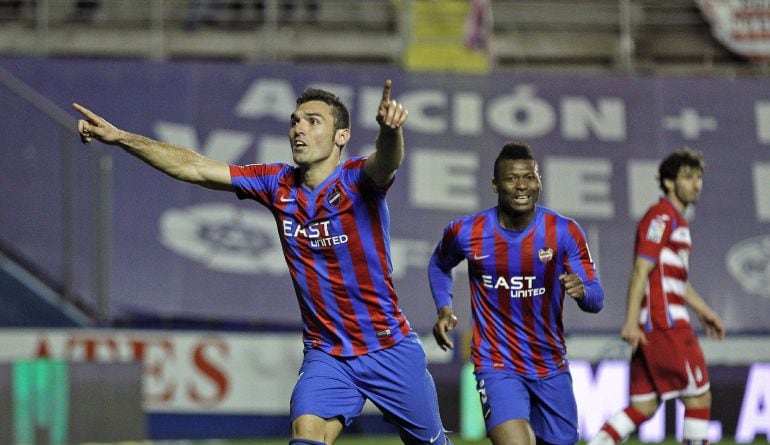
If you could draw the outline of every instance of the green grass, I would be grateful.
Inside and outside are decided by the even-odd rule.
[[[403,443],[395,436],[362,436],[349,434],[340,438],[334,445],[400,445]],[[288,445],[288,439],[262,439],[258,440],[247,440],[226,442],[227,445]],[[487,440],[475,441],[467,441],[455,436],[451,436],[454,445],[489,445],[492,443]],[[738,445],[735,441],[730,438],[725,437],[717,444],[722,445]],[[649,445],[634,439],[630,439],[621,445]],[[768,444],[767,437],[757,437],[751,444]],[[677,445],[680,443],[672,438],[659,443],[666,445]]]

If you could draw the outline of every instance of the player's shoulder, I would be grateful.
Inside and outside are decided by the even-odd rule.
[[[342,169],[345,170],[358,169],[362,169],[368,157],[361,156],[359,157],[355,157],[345,160],[342,165]]]
[[[243,175],[248,176],[263,176],[272,175],[281,176],[287,173],[291,173],[294,171],[295,167],[291,165],[283,163],[252,163],[254,164],[236,165],[231,165],[231,169],[234,169]]]
[[[482,223],[486,224],[487,221],[496,219],[495,208],[489,208],[476,213],[461,215],[451,220],[446,227],[447,230],[459,231],[462,227],[471,227],[475,224]]]
[[[651,221],[659,221],[666,222],[676,218],[677,214],[676,210],[662,197],[660,200],[649,207],[640,220],[641,223],[648,223]]]
[[[537,207],[537,213],[536,217],[541,218],[547,215],[552,217],[559,223],[568,224],[580,225],[575,218],[565,215],[551,208],[538,205]]]

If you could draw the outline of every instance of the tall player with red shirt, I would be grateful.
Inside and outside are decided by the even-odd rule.
[[[404,156],[403,127],[409,113],[390,96],[391,82],[386,80],[376,118],[380,127],[373,155],[341,162],[341,151],[350,139],[350,118],[347,108],[333,93],[310,88],[298,98],[288,134],[295,166],[283,164],[229,165],[202,156],[189,149],[156,141],[117,129],[102,118],[78,104],[72,106],[86,117],[78,121],[78,130],[84,143],[96,140],[118,146],[173,178],[214,189],[234,191],[240,199],[252,199],[268,208],[274,215],[283,251],[292,278],[303,321],[304,360],[291,399],[292,445],[332,445],[345,425],[359,415],[367,398],[382,410],[388,420],[396,424],[405,444],[451,444],[441,423],[435,387],[422,346],[400,309],[392,280],[389,235],[389,213],[384,199]]]
[[[447,333],[456,326],[457,320],[452,311],[452,269],[465,259],[468,264],[473,320],[472,358],[488,434],[494,445],[544,443],[557,444],[574,444],[578,439],[577,413],[563,332],[562,315],[565,295],[575,300],[584,312],[599,312],[603,306],[604,293],[588,249],[583,231],[576,221],[537,204],[541,187],[538,166],[528,145],[512,141],[503,147],[495,163],[493,189],[498,194],[498,206],[460,218],[448,224],[429,264],[429,279],[438,314],[433,334],[441,348],[452,348],[453,344]]]
[[[699,445],[708,443],[708,422],[710,418],[711,397],[708,371],[701,348],[691,326],[687,304],[697,313],[708,335],[721,340],[724,336],[724,328],[720,318],[694,289],[688,279],[691,239],[688,222],[684,215],[686,208],[697,202],[702,188],[702,181],[705,165],[700,152],[685,148],[672,152],[659,164],[659,185],[665,196],[650,208],[638,224],[635,247],[636,255],[628,289],[626,318],[620,336],[631,345],[632,355],[630,366],[630,406],[610,417],[590,445],[614,445],[625,439],[642,423],[653,416],[662,401],[678,397],[685,405],[683,439],[686,444]]]

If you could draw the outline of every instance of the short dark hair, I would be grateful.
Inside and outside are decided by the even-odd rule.
[[[350,129],[350,117],[348,109],[339,97],[330,92],[316,88],[308,88],[303,92],[301,96],[297,98],[296,103],[298,106],[304,103],[312,101],[321,101],[331,106],[334,120],[335,131],[341,129]]]
[[[658,172],[659,187],[666,195],[668,191],[665,186],[664,179],[675,180],[681,168],[687,166],[704,172],[706,166],[702,152],[687,147],[683,147],[674,151],[661,161],[659,165]]]
[[[537,162],[532,153],[530,146],[526,143],[518,141],[512,141],[506,143],[502,148],[494,164],[494,178],[497,179],[499,164],[504,160],[518,160],[522,159],[527,160],[533,160],[537,166]]]

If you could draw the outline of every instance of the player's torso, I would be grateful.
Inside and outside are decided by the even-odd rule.
[[[675,326],[689,326],[689,316],[687,312],[685,300],[689,271],[689,259],[692,247],[692,243],[688,221],[668,203],[662,201],[650,210],[643,221],[639,236],[654,237],[657,232],[661,233],[660,245],[655,266],[649,276],[645,292],[645,298],[640,319],[646,330],[665,329]]]
[[[468,221],[464,229],[462,246],[469,270],[475,326],[473,351],[476,367],[493,368],[509,367],[523,374],[543,376],[566,366],[561,328],[562,299],[560,290],[555,288],[554,283],[563,269],[562,259],[557,239],[557,216],[540,211],[531,225],[521,232],[508,231],[498,226],[496,212],[487,211]]]

